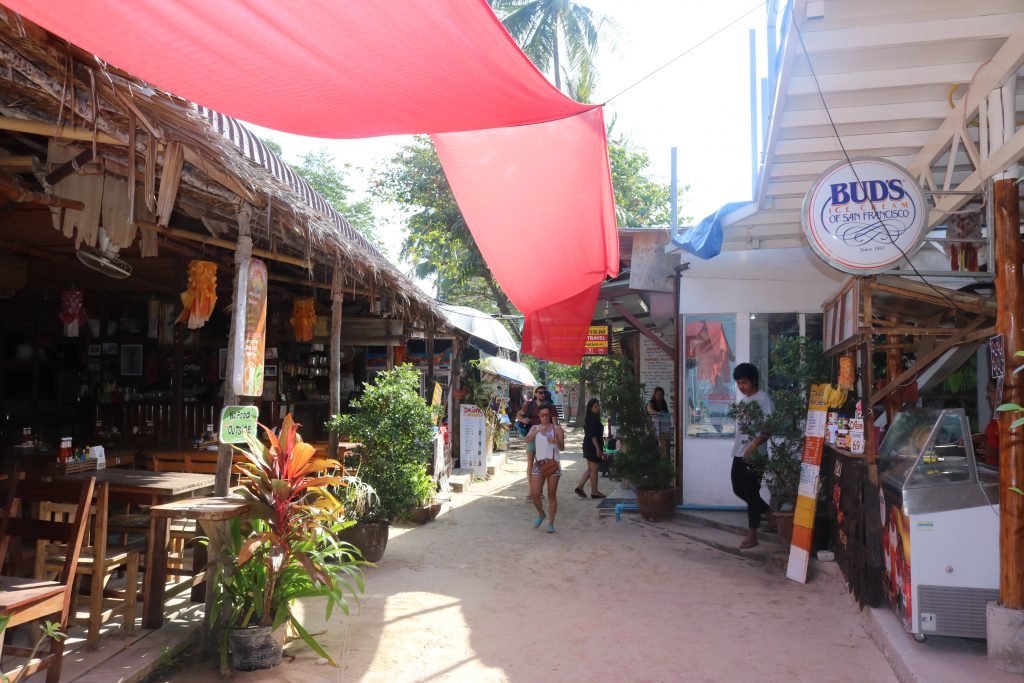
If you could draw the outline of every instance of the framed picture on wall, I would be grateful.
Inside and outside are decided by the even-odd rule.
[[[123,345],[121,348],[121,376],[141,376],[143,373],[143,349],[142,345]]]
[[[218,379],[226,379],[227,357],[228,348],[219,348],[218,365]]]
[[[89,344],[87,354],[90,357],[97,357],[101,356],[102,348],[101,344]]]
[[[264,378],[276,378],[278,375],[278,365],[264,365]]]
[[[117,355],[118,351],[118,344],[116,343],[107,342],[102,344],[102,353],[104,356],[111,355]]]

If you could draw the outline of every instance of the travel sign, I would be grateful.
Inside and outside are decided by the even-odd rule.
[[[905,255],[911,255],[925,237],[928,210],[921,189],[913,178],[901,166],[879,158],[859,158],[832,166],[817,179],[804,198],[802,220],[804,234],[815,253],[833,268],[852,274],[867,275],[883,272],[893,268]]]

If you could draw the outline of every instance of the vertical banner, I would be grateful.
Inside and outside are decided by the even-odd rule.
[[[461,467],[465,469],[471,469],[475,476],[486,477],[486,456],[485,452],[486,430],[486,421],[483,409],[476,405],[460,404],[460,459]]]
[[[806,583],[809,564],[814,521],[816,510],[818,486],[827,414],[827,406],[825,400],[825,391],[828,384],[811,385],[804,437],[804,446],[801,461],[801,474],[795,513],[789,561],[786,574],[788,578],[801,583]]]
[[[264,261],[250,258],[242,267],[239,277],[239,290],[236,294],[235,305],[245,307],[238,318],[244,325],[236,336],[234,351],[234,366],[232,376],[233,387],[237,395],[246,396],[261,396],[263,392],[267,305],[267,270]]]

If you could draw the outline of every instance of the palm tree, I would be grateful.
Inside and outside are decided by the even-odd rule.
[[[554,74],[555,88],[562,89],[562,58],[567,56],[569,64],[566,73],[578,73],[582,70],[594,70],[592,61],[597,51],[599,34],[602,28],[614,25],[608,17],[596,13],[584,5],[567,0],[488,0],[512,37],[541,72]]]

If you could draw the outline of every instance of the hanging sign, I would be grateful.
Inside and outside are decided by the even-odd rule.
[[[814,520],[816,512],[818,488],[827,414],[827,404],[825,398],[825,391],[828,385],[816,384],[810,387],[807,417],[805,424],[804,445],[801,461],[801,472],[794,518],[790,554],[786,573],[788,578],[801,583],[806,583],[810,557]]]
[[[257,423],[259,412],[257,406],[225,406],[221,413],[218,438],[220,443],[233,444],[245,442],[244,434],[249,434],[255,437],[257,433]]]
[[[589,356],[597,355],[606,356],[609,352],[609,339],[608,326],[590,326],[588,332],[587,339],[585,344],[584,355]]]
[[[804,198],[801,220],[804,234],[811,247],[820,258],[837,270],[858,275],[868,275],[892,269],[905,255],[911,255],[927,233],[927,209],[922,191],[912,176],[900,166],[880,158],[860,158],[834,164],[816,180]]]
[[[236,319],[236,324],[242,325],[237,329],[232,378],[233,387],[237,395],[248,396],[263,396],[265,338],[267,307],[267,271],[265,263],[257,259],[249,259],[239,276],[239,291],[236,295],[235,305],[243,307]]]

